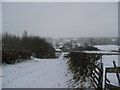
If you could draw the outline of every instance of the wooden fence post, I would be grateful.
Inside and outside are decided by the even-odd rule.
[[[104,82],[105,80],[104,86],[104,90],[106,90],[106,82],[107,76],[106,67],[105,69],[105,78]]]
[[[120,78],[118,73],[116,73],[116,75],[118,79],[119,87],[120,85]],[[116,64],[114,60],[113,63],[115,68],[116,68]]]
[[[101,82],[100,85],[101,83],[101,88],[103,88],[103,63],[101,63]]]

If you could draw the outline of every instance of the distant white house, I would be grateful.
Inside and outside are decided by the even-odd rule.
[[[55,57],[59,57],[60,56],[62,52],[61,49],[55,49]]]

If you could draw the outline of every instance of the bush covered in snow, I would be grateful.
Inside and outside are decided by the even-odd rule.
[[[22,60],[30,59],[31,55],[32,57],[32,52],[25,50],[20,51],[18,50],[2,50],[2,63],[13,64],[17,62],[24,61]]]
[[[79,46],[74,42],[72,41],[65,43],[61,49],[63,52],[67,52],[76,51],[96,51],[100,50],[96,47],[94,47],[94,43],[90,40],[90,42],[84,42],[84,44],[80,46]]]
[[[55,57],[55,50],[52,45],[53,44],[48,43],[44,38],[40,38],[39,36],[28,36],[27,32],[25,31],[22,37],[21,37],[14,35],[6,33],[5,32],[2,36],[2,46],[3,50],[27,50],[35,53],[37,58],[51,58]]]
[[[77,46],[79,47],[74,48],[74,51],[96,51],[100,50],[96,47],[94,47],[94,45],[92,41],[91,42],[91,43],[86,42],[81,46]]]

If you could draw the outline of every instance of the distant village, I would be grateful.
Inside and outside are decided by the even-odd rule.
[[[56,57],[60,57],[58,56],[62,53],[60,52],[69,52],[78,47],[86,45],[90,46],[99,45],[118,45],[118,38],[116,37],[97,37],[95,38],[96,37],[92,38],[87,37],[89,38],[85,37],[87,38],[57,38],[59,39],[46,38],[46,39],[50,44],[51,42],[56,51]]]

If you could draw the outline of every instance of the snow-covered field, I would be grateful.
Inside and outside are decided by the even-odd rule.
[[[102,59],[104,67],[104,71],[105,71],[105,68],[108,67],[114,67],[113,62],[114,61],[115,61],[117,66],[118,66],[118,55],[105,55],[101,58],[104,58]],[[116,75],[116,73],[109,73],[108,72],[107,77],[110,81],[110,83],[114,85],[119,86],[118,81]],[[106,72],[104,72],[104,73],[105,73]]]
[[[68,88],[68,85],[67,81],[73,76],[70,74],[66,76],[66,75],[68,72],[68,67],[67,60],[64,60],[63,58],[63,54],[58,58],[60,59],[43,59],[33,58],[33,60],[24,61],[16,64],[11,65],[5,64],[7,65],[2,65],[2,76],[1,78],[0,76],[0,81],[2,77],[2,86],[4,88]],[[104,64],[104,68],[107,67],[113,67],[113,65],[112,61],[115,60],[117,65],[118,65],[118,55],[104,55],[102,58]],[[100,49],[108,51],[113,50],[118,50],[118,46],[114,45],[101,45],[99,46],[95,46],[98,47]],[[112,84],[117,85],[118,85],[116,75],[114,74],[108,74],[108,78],[111,82]]]
[[[96,45],[95,47],[99,48],[98,49],[107,51],[118,50],[118,45]]]

